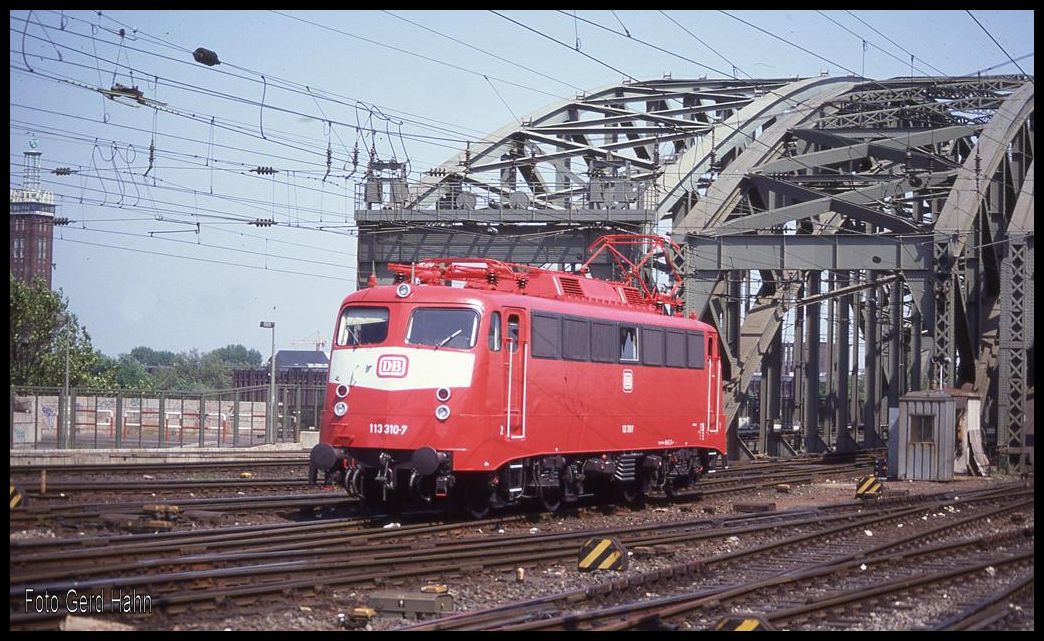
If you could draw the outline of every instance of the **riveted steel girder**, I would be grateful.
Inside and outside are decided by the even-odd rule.
[[[863,143],[849,144],[824,151],[809,153],[781,159],[764,164],[757,169],[758,174],[765,175],[781,172],[790,172],[802,170],[812,167],[825,167],[871,157],[885,157],[902,162],[908,152],[918,159],[918,166],[923,169],[931,159],[928,155],[915,149],[927,145],[936,145],[958,138],[971,136],[977,133],[976,128],[960,126],[897,135]],[[938,156],[935,160],[941,168],[952,164],[946,159]],[[848,141],[841,139],[842,144]]]
[[[958,276],[954,268],[964,256],[970,234],[982,209],[985,192],[984,186],[991,181],[1005,159],[1011,142],[1034,112],[1034,86],[1032,82],[1024,85],[1007,98],[978,138],[976,145],[962,166],[963,170],[954,184],[935,225],[938,258],[937,263],[937,317],[934,340],[934,359],[944,385],[952,386],[958,383],[955,339],[956,323],[966,323],[965,318],[955,318],[958,308],[967,308],[966,301],[955,299],[963,293],[956,280]]]
[[[765,212],[734,218],[715,227],[712,234],[720,235],[757,230],[833,212],[897,232],[906,233],[918,231],[918,226],[905,219],[869,205],[878,203],[888,197],[915,189],[910,182],[913,178],[904,178],[881,183],[831,196],[809,188],[759,175],[749,176],[751,185],[764,190],[783,192],[792,200],[804,201],[799,204],[774,208]],[[956,172],[946,172],[939,174],[933,174],[927,179],[929,188],[953,178]],[[915,178],[922,183],[925,179]]]
[[[821,106],[810,127],[781,127],[779,120],[761,132],[760,140],[791,138],[824,148],[795,153],[777,146],[775,156],[751,154],[749,147],[730,159],[724,174],[708,184],[688,211],[689,233],[697,229],[723,243],[713,248],[692,236],[686,266],[693,269],[686,291],[690,309],[702,310],[712,296],[721,295],[720,270],[755,269],[783,284],[756,299],[742,329],[733,375],[736,389],[743,389],[752,370],[759,369],[759,354],[779,329],[775,323],[793,296],[791,275],[826,268],[838,269],[837,259],[790,240],[842,228],[885,233],[894,242],[896,232],[940,230],[934,203],[947,194],[953,199],[970,163],[969,151],[979,147],[1013,99],[1005,94],[1015,88],[1025,93],[1025,79],[998,82],[960,81],[943,88],[926,81],[910,86],[848,92]],[[897,269],[918,312],[911,322],[919,337],[920,327],[934,328],[934,334],[952,335],[966,307],[945,302],[950,290],[963,284],[955,281],[948,287],[932,287],[931,271],[940,260],[944,270],[952,260],[948,242],[936,237],[919,237],[917,265],[873,264],[853,266],[853,273]],[[907,385],[918,389],[921,379],[916,365],[906,380],[899,337],[904,328],[895,321],[903,306],[899,290],[887,288],[888,305],[863,308],[873,352],[865,365],[873,369],[868,394],[875,397],[878,379],[887,389],[890,404]],[[878,404],[867,401],[864,408],[868,444],[877,424]],[[810,174],[819,167],[861,170],[835,176]],[[691,216],[701,205],[713,211],[694,221]],[[913,361],[921,363],[919,341],[915,341]],[[1002,145],[1013,139],[1014,130],[1001,135]],[[761,229],[761,236],[735,233]],[[801,221],[810,219],[813,224],[802,232]],[[903,125],[920,121],[921,131]],[[859,262],[848,254],[844,253],[846,262]],[[962,329],[967,344],[969,330]]]
[[[510,125],[486,137],[487,142],[473,144],[468,151],[448,161],[425,177],[414,188],[407,206],[411,208],[429,208],[463,177],[467,177],[468,189],[481,199],[502,187],[499,172],[533,167],[525,183],[515,188],[530,196],[532,208],[573,208],[565,202],[583,196],[588,182],[599,170],[595,161],[604,161],[641,170],[658,169],[666,156],[688,147],[709,128],[709,124],[727,117],[764,93],[782,86],[786,81],[772,79],[751,81],[723,80],[679,80],[666,79],[613,85],[557,103],[523,118],[521,125]],[[571,170],[568,165],[571,160],[577,162],[577,171]],[[554,178],[569,175],[568,184]],[[532,187],[536,184],[545,184],[543,191]],[[570,189],[568,185],[580,185],[580,189]]]
[[[695,232],[717,224],[724,215],[730,211],[739,192],[742,176],[766,159],[772,159],[778,155],[778,145],[789,128],[795,127],[813,116],[817,108],[854,87],[853,78],[817,78],[795,82],[760,98],[715,128],[711,137],[704,136],[676,162],[666,167],[658,182],[664,195],[658,206],[661,217],[674,215],[674,234]],[[695,195],[697,178],[711,171],[712,165],[730,158],[735,160],[720,167],[729,170],[717,177],[703,196]],[[763,130],[760,136],[754,137],[759,130]]]

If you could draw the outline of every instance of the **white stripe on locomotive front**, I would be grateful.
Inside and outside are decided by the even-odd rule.
[[[350,386],[387,391],[396,391],[446,388],[467,388],[472,384],[475,361],[475,354],[440,349],[401,347],[362,347],[333,350],[328,381],[334,384],[344,383]],[[381,377],[377,375],[377,361],[382,356],[405,356],[408,360],[406,375],[402,377]]]

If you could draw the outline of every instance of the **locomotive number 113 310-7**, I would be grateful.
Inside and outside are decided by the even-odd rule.
[[[389,423],[375,423],[371,422],[369,425],[369,432],[372,434],[385,434],[395,436],[401,436],[405,435],[408,429],[408,425]]]

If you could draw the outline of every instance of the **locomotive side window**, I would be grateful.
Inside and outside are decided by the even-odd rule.
[[[586,361],[590,359],[590,327],[588,321],[565,317],[562,322],[562,357],[568,360]]]
[[[350,345],[361,345],[382,343],[387,337],[389,314],[388,308],[378,307],[347,307],[343,312],[339,323],[337,335],[337,344],[341,346]]]
[[[686,336],[684,332],[678,331],[666,330],[666,348],[665,361],[667,366],[681,368],[686,367],[687,363]]]
[[[488,335],[488,346],[490,351],[496,352],[501,350],[502,341],[501,340],[501,316],[499,312],[493,312],[491,316]]]
[[[705,358],[705,342],[703,333],[687,333],[686,337],[688,345],[688,368],[703,369]]]
[[[595,362],[612,363],[617,362],[619,356],[617,344],[616,324],[596,321],[591,321],[591,360]]]
[[[519,333],[520,323],[518,315],[513,314],[508,317],[507,324],[507,339],[510,352],[515,352],[518,350],[519,342]]]
[[[638,362],[638,348],[637,327],[631,327],[621,326],[619,329],[619,360],[623,362]]]
[[[461,349],[469,349],[475,345],[478,325],[478,314],[474,310],[459,308],[418,308],[413,311],[407,331],[406,341],[410,344],[428,345],[436,347],[447,347]]]
[[[561,339],[561,319],[557,316],[535,313],[532,316],[532,356],[542,358],[559,358]]]
[[[641,333],[642,355],[641,360],[644,365],[661,366],[664,364],[664,331],[660,329],[641,327]]]

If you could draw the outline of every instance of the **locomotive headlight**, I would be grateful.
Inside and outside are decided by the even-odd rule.
[[[348,395],[349,391],[349,387],[345,384],[341,384],[336,387],[335,393],[338,398],[344,398]]]
[[[440,405],[435,409],[435,414],[436,418],[440,421],[446,421],[449,417],[451,413],[450,408],[446,405]]]
[[[451,396],[451,390],[445,387],[441,387],[437,389],[435,394],[438,401],[443,402],[443,403],[449,400]]]
[[[341,417],[345,415],[348,409],[347,403],[340,401],[335,404],[333,409],[334,413],[337,417]]]

